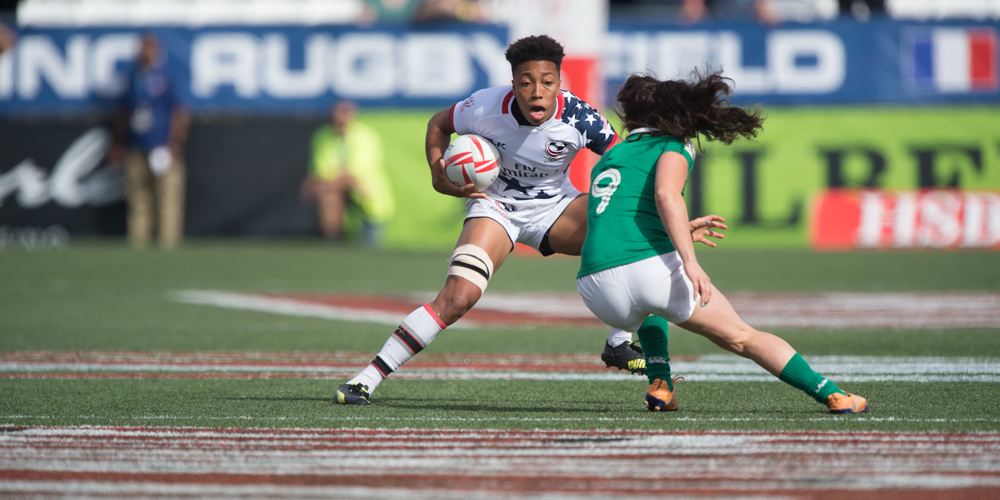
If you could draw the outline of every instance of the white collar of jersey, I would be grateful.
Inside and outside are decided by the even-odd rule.
[[[629,130],[629,134],[649,133],[652,132],[659,132],[659,128],[646,127],[643,127],[632,130]]]

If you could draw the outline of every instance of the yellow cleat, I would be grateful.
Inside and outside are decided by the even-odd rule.
[[[339,386],[334,399],[334,404],[365,405],[370,405],[368,389],[366,385],[359,383],[353,384],[343,384]]]
[[[608,368],[616,367],[620,370],[626,370],[633,374],[646,375],[646,361],[642,349],[637,343],[631,342],[625,342],[615,347],[611,347],[607,342],[601,355],[601,359],[605,362]]]

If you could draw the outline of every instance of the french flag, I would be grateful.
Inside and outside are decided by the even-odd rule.
[[[914,88],[921,90],[931,90],[943,93],[960,93],[997,91],[998,85],[998,41],[996,33],[991,28],[937,28],[926,32],[912,33],[909,39],[909,76]]]

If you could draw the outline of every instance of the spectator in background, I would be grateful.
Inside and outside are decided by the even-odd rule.
[[[399,24],[411,22],[414,18],[418,8],[421,4],[421,0],[366,0],[364,13],[362,15],[361,24],[370,24],[375,22],[391,24]]]
[[[157,229],[162,248],[173,248],[182,240],[185,186],[184,148],[189,124],[189,115],[176,93],[175,83],[167,65],[167,57],[154,34],[144,34],[136,63],[129,76],[127,88],[121,99],[115,126],[115,140],[109,155],[110,164],[117,165],[124,163],[128,210],[127,221],[129,242],[135,247],[146,247],[153,236]]]
[[[14,46],[17,40],[17,33],[0,21],[0,54],[1,54]]]
[[[444,21],[454,21],[471,22],[480,20],[480,9],[477,0],[366,0],[365,11],[362,15],[361,24],[370,24],[375,22],[391,24],[410,23],[422,23]]]
[[[841,17],[853,17],[858,20],[862,21],[866,21],[872,17],[881,16],[886,16],[885,0],[838,0],[839,4],[839,9]]]
[[[382,145],[375,131],[355,119],[358,111],[357,105],[350,101],[339,101],[331,108],[331,121],[316,131],[312,139],[312,155],[310,172],[301,189],[304,201],[316,201],[321,232],[326,238],[339,239],[345,235],[345,229],[354,220],[360,219],[359,227],[364,243],[374,246],[380,243],[381,228],[395,213],[395,204],[390,185],[382,164]]]
[[[479,21],[481,16],[478,2],[471,0],[423,0],[415,15],[415,22],[459,21],[464,22],[474,22]]]
[[[683,0],[682,7],[678,15],[681,19],[687,22],[696,22],[708,20],[721,21],[753,20],[772,25],[777,24],[778,20],[772,0]]]

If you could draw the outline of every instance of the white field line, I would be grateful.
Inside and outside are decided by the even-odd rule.
[[[765,294],[734,293],[726,296],[746,322],[759,328],[812,328],[835,329],[861,328],[880,329],[965,328],[1000,328],[1000,293],[799,293]],[[393,326],[398,325],[404,315],[377,309],[322,305],[287,297],[279,298],[256,294],[209,290],[181,290],[168,293],[168,299],[178,302],[344,321],[370,322]],[[476,304],[476,309],[515,314],[528,313],[552,319],[595,319],[578,295],[564,293],[506,294],[489,292]],[[464,318],[450,328],[474,328],[487,324]],[[423,302],[434,296],[424,292],[410,295],[416,302]]]
[[[823,293],[819,294],[737,294],[730,298],[734,307],[749,324],[773,328],[893,328],[1000,328],[1000,294],[994,293]]]
[[[0,361],[45,362],[74,362],[87,361],[103,363],[142,362],[165,364],[199,363],[264,364],[270,363],[284,366],[312,364],[318,366],[341,365],[352,365],[370,362],[372,354],[367,353],[336,351],[317,352],[289,351],[114,351],[0,351]],[[485,353],[452,353],[448,354],[421,354],[416,363],[432,362],[513,364],[519,365],[542,362],[547,363],[604,365],[595,354],[536,354],[514,353],[491,354]]]
[[[121,373],[157,374],[166,373],[186,373],[210,379],[213,374],[247,374],[248,378],[289,374],[294,377],[341,378],[355,372],[361,366],[348,364],[334,365],[289,362],[280,364],[250,359],[239,360],[230,353],[221,353],[219,362],[212,362],[210,353],[201,353],[195,356],[180,355],[151,359],[148,354],[135,354],[143,361],[130,363],[127,353],[116,353],[107,359],[101,359],[100,355],[89,356],[81,355],[83,361],[68,357],[60,361],[51,361],[60,353],[29,353],[22,356],[10,353],[0,357],[0,374],[8,373],[30,378],[46,377],[46,373],[66,374]],[[815,370],[838,382],[1000,382],[1000,359],[962,357],[808,356],[807,360]],[[458,354],[453,360],[447,357],[434,357],[434,365],[423,368],[418,360],[396,372],[393,377],[409,379],[578,381],[608,381],[635,380],[635,376],[616,371],[592,371],[593,361],[586,358],[570,359],[554,358],[566,364],[566,371],[539,371],[531,366],[512,366],[499,371],[496,366],[465,368]],[[702,356],[695,360],[671,361],[672,374],[684,376],[689,382],[767,382],[778,380],[750,360],[729,354]],[[542,355],[533,360],[538,367],[555,359]],[[502,363],[507,361],[502,355],[497,360]],[[579,372],[572,369],[577,362]],[[455,364],[452,368],[440,364]],[[254,354],[266,358],[261,352]]]
[[[725,294],[736,311],[751,325],[775,328],[870,328],[1000,327],[1000,293],[980,292],[936,293],[888,293],[833,292],[829,293],[738,293]],[[571,293],[543,293],[509,294],[486,292],[475,308],[507,312],[523,312],[546,316],[573,318],[592,318],[593,314],[587,309],[579,295]],[[425,292],[411,295],[419,301],[431,301],[436,294]]]
[[[305,303],[297,300],[271,297],[242,293],[207,290],[184,290],[168,293],[168,298],[176,302],[189,304],[204,305],[296,316],[311,317],[343,321],[366,322],[395,326],[399,325],[405,315],[380,311],[373,309],[362,309]]]
[[[366,429],[230,429],[193,428],[32,427],[0,433],[1,471],[60,471],[80,473],[278,475],[391,477],[403,474],[415,477],[480,478],[504,477],[506,481],[532,483],[538,479],[614,479],[637,489],[669,483],[710,490],[733,488],[741,491],[845,488],[855,490],[891,488],[926,489],[1000,487],[1000,433],[779,432],[554,431]],[[663,478],[663,470],[671,471],[668,481]]]

